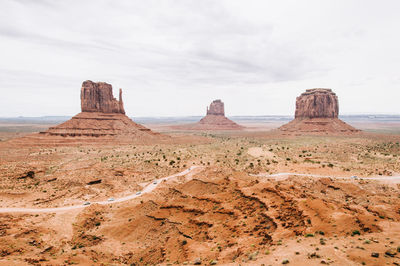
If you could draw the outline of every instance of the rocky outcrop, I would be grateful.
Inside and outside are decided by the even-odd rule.
[[[90,112],[113,113],[118,113],[125,114],[122,98],[122,89],[120,89],[119,94],[119,101],[113,97],[112,87],[109,83],[101,82],[96,83],[89,80],[83,82],[81,90],[81,112]]]
[[[296,107],[295,118],[338,118],[339,110],[338,98],[336,94],[330,89],[309,89],[302,93],[296,100]]]
[[[61,124],[54,127],[50,127],[47,131],[42,133],[50,136],[73,137],[107,137],[130,136],[136,135],[137,136],[149,133],[150,134],[154,134],[151,130],[141,125],[136,123],[124,114],[92,112],[81,112],[73,117],[69,120]]]
[[[224,103],[219,99],[213,101],[207,109],[206,114],[200,121],[194,124],[182,125],[177,126],[173,126],[174,129],[189,130],[242,130],[244,127],[234,122],[226,117],[225,116]]]
[[[58,137],[70,139],[95,138],[113,138],[133,140],[148,140],[160,137],[160,134],[152,132],[151,130],[141,125],[136,123],[126,116],[122,99],[122,90],[119,91],[119,101],[113,97],[112,86],[104,82],[93,82],[88,80],[83,82],[81,90],[81,104],[82,112],[76,115],[69,120],[59,125],[50,128],[46,131],[39,134],[48,137]]]
[[[296,118],[290,122],[280,127],[279,130],[290,135],[315,134],[320,135],[339,134],[339,135],[343,134],[345,135],[350,134],[359,133],[360,131],[341,120],[337,118]]]
[[[216,115],[225,116],[224,105],[224,103],[219,99],[215,100],[210,104],[210,107],[207,107],[207,110],[206,115]]]
[[[330,89],[309,89],[296,98],[296,104],[295,119],[279,128],[280,131],[290,134],[352,134],[360,132],[360,131],[342,121],[338,118],[339,112],[338,96]]]
[[[200,120],[193,129],[204,130],[239,130],[243,129],[243,126],[239,125],[226,117],[221,115],[207,115]]]

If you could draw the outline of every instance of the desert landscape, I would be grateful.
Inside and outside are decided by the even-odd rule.
[[[60,125],[50,126],[49,130],[22,136],[7,132],[0,143],[1,192],[0,207],[1,226],[0,263],[4,265],[70,265],[126,265],[210,265],[269,265],[286,264],[309,265],[379,265],[400,263],[400,135],[372,132],[333,130],[325,124],[336,123],[338,115],[337,100],[324,100],[327,94],[316,92],[317,105],[297,104],[296,113],[304,113],[310,123],[294,134],[287,134],[286,126],[275,129],[243,123],[239,130],[189,130],[166,124],[158,127],[163,133],[155,133],[120,113],[123,109],[122,100],[119,108],[106,110],[112,98],[112,87],[101,83],[83,82],[81,95],[82,113]],[[116,119],[122,119],[124,127],[109,124]],[[87,94],[99,95],[88,99]],[[103,94],[108,95],[110,100],[104,100]],[[342,122],[347,130],[350,126]],[[321,128],[320,119],[325,121]]]
[[[105,0],[51,1],[0,0],[0,138],[0,266],[31,266],[86,265],[91,266],[204,265],[261,266],[294,265],[371,266],[400,265],[400,63],[398,34],[400,2],[395,0],[380,1],[356,0],[339,1],[187,0]]]

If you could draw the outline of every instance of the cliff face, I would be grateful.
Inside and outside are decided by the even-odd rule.
[[[122,89],[119,90],[119,101],[113,97],[112,86],[104,82],[93,82],[88,80],[83,82],[81,89],[81,104],[82,112],[73,117],[69,120],[59,125],[50,128],[44,132],[40,132],[41,137],[46,138],[53,137],[61,139],[65,138],[69,141],[70,137],[79,142],[88,139],[104,138],[111,139],[118,139],[118,141],[124,141],[128,140],[141,141],[154,140],[161,137],[160,134],[152,132],[151,130],[141,125],[136,123],[126,116],[122,99]]]
[[[295,118],[338,118],[339,111],[338,98],[336,94],[330,89],[308,89],[296,99],[296,107]]]
[[[207,111],[206,115],[216,115],[225,116],[224,108],[224,104],[221,100],[217,99],[219,100],[215,100],[211,103],[209,109],[207,106]]]
[[[279,128],[279,130],[285,133],[290,134],[352,134],[359,133],[360,131],[342,121],[338,118],[339,110],[338,98],[334,92],[330,89],[309,89],[296,98],[296,108],[295,119]]]
[[[113,97],[112,87],[109,83],[101,82],[96,83],[89,80],[83,82],[81,90],[81,108],[82,112],[91,112],[114,113],[118,113],[125,114],[122,98],[122,91],[120,88],[119,97],[119,101]]]

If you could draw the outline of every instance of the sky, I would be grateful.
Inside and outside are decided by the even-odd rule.
[[[216,98],[225,102],[225,111],[228,116],[243,115],[294,115],[296,97],[309,88],[331,88],[339,96],[340,114],[400,114],[400,15],[400,1],[396,0],[278,0],[85,0],[1,0],[0,8],[0,117],[66,115],[74,115],[80,112],[80,87],[84,80],[101,81],[112,84],[116,97],[119,88],[123,89],[124,108],[129,116],[181,116],[204,115],[207,106]]]

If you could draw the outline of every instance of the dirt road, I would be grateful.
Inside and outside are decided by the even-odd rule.
[[[199,167],[200,166],[193,166],[179,173],[166,177],[158,179],[156,183],[152,182],[147,185],[143,189],[139,195],[135,193],[121,198],[115,199],[112,201],[105,200],[105,201],[92,202],[88,205],[80,205],[68,206],[49,208],[0,208],[0,213],[50,213],[66,211],[86,208],[92,204],[96,204],[105,205],[117,203],[127,201],[141,196],[144,194],[152,192],[162,181],[171,179],[177,177],[186,175]]]

